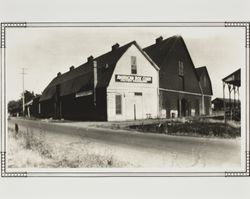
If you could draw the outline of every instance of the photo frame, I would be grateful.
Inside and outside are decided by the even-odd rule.
[[[94,22],[36,22],[3,22],[1,25],[1,176],[4,177],[245,177],[250,176],[250,149],[249,144],[250,140],[249,135],[249,103],[248,105],[249,97],[249,65],[250,63],[249,58],[250,54],[249,51],[250,41],[249,32],[250,22],[147,22],[143,23],[137,22],[119,22],[121,23],[113,22]],[[134,170],[127,171],[113,170],[95,170],[83,171],[80,169],[53,169],[34,171],[10,171],[6,166],[6,158],[8,157],[7,148],[7,135],[8,129],[7,110],[6,87],[6,69],[8,66],[8,62],[6,62],[6,55],[8,52],[8,30],[14,28],[18,29],[21,28],[59,28],[76,28],[86,27],[103,27],[107,28],[122,27],[183,27],[192,28],[203,27],[210,28],[208,27],[219,28],[239,28],[245,30],[245,64],[244,68],[245,74],[245,82],[241,82],[244,84],[245,96],[244,105],[242,102],[242,109],[244,109],[244,120],[241,124],[243,131],[240,133],[244,134],[244,153],[243,158],[245,163],[243,170],[235,171],[226,170],[223,172],[208,172],[198,171],[184,172],[180,171],[176,172],[171,172],[159,170],[151,171],[142,171]]]

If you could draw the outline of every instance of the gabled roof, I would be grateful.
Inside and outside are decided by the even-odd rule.
[[[235,86],[236,86],[240,87],[241,85],[241,69],[239,69],[237,70],[226,77],[222,79],[223,82],[234,85]]]
[[[127,50],[127,49],[133,45],[135,45],[138,49],[153,66],[158,70],[160,70],[155,63],[151,59],[140,47],[136,42],[137,41],[133,41],[116,49],[108,52],[96,58],[89,62],[87,62],[74,69],[54,78],[50,83],[45,89],[42,94],[40,101],[48,100],[53,98],[56,93],[56,86],[60,84],[60,96],[65,96],[74,93],[86,90],[93,89],[93,61],[96,61],[97,63],[97,71],[98,81],[96,87],[98,88],[103,87],[107,87],[109,83],[113,73],[115,67],[117,63],[122,56]]]
[[[204,74],[204,72],[208,73],[207,72],[206,66],[204,66],[196,68],[196,71],[199,77],[203,74]]]
[[[35,97],[26,103],[25,102],[25,106],[29,106],[33,105],[34,102],[38,102],[40,98],[40,95],[36,95],[36,97]]]
[[[193,62],[186,45],[182,37],[178,35],[174,35],[174,36],[168,38],[164,40],[160,37],[162,40],[159,41],[154,44],[144,48],[143,50],[147,53],[150,57],[159,67],[160,68],[165,67],[164,62],[167,58],[168,54],[172,51],[177,41],[183,42],[182,43],[188,55],[193,66],[194,71],[195,75],[199,81],[199,78],[196,72]]]
[[[33,103],[33,99],[24,104],[26,106],[32,105]]]
[[[202,75],[206,75],[208,79],[211,86],[210,85],[209,92],[205,92],[207,91],[207,87],[206,89],[202,83],[201,86],[204,94],[213,95],[212,86],[211,80],[208,72],[206,66],[204,66],[196,68],[196,72],[199,78],[200,81]]]
[[[157,43],[151,45],[143,49],[151,58],[161,69],[162,63],[163,63],[165,59],[167,54],[168,54],[175,43],[177,41],[178,37],[179,36],[174,36],[170,37]]]

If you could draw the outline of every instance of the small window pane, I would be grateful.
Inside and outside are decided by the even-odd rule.
[[[179,70],[179,74],[180,76],[184,76],[184,66],[182,61],[180,61],[178,62]]]
[[[116,99],[115,97],[116,101],[115,99],[116,105],[116,114],[122,114],[122,96],[120,95],[116,95]]]
[[[137,61],[135,56],[131,56],[131,73],[133,74],[137,74]]]
[[[207,85],[207,81],[205,80],[207,80],[205,76],[204,78],[204,84],[205,88]]]
[[[142,92],[135,92],[134,95],[137,96],[142,96]]]

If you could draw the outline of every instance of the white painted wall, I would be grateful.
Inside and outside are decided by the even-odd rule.
[[[107,89],[107,103],[108,121],[134,120],[134,105],[136,105],[136,119],[147,119],[147,114],[151,114],[152,118],[156,118],[158,116],[159,102],[158,90],[159,82],[159,74],[157,70],[144,56],[138,49],[135,45],[132,45],[124,54],[118,62],[115,69]],[[131,75],[131,56],[136,56],[137,62],[137,76],[152,76],[152,83],[135,83],[115,82],[115,74]],[[122,115],[116,115],[115,108],[115,94],[122,94]],[[134,93],[137,92],[142,92],[142,96],[135,96]]]

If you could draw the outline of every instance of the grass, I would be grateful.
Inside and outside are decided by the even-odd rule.
[[[146,124],[134,125],[130,126],[130,129],[141,131],[141,132],[162,133],[173,135],[183,135],[192,136],[213,137],[230,138],[234,138],[240,136],[240,125],[239,123],[231,122],[225,123],[217,120],[207,119],[202,119],[204,120],[200,120],[178,121],[169,121],[153,124]]]
[[[42,131],[38,132],[34,132],[34,129],[27,128],[19,130],[19,132],[15,132],[14,127],[9,127],[8,132],[8,167],[13,168],[79,168],[97,168],[122,167],[126,167],[128,163],[117,161],[109,151],[105,151],[103,155],[92,151],[86,146],[82,144],[72,143],[66,145],[58,143],[50,144],[45,136],[47,133]]]
[[[184,133],[187,135],[199,135],[208,137],[217,137],[230,138],[234,138],[238,136],[240,136],[240,128],[234,128],[226,124],[218,123],[194,122],[196,123],[188,123],[182,124],[168,125],[168,127],[167,129],[169,134],[177,134]]]
[[[27,135],[23,135],[21,132],[17,133],[12,129],[14,128],[9,128],[8,131],[8,137],[7,164],[9,168],[17,168],[38,167],[43,167],[51,162],[51,159],[45,156],[41,155],[41,153],[42,149],[40,144],[39,148],[37,147],[38,150],[34,150],[35,146],[31,144],[35,137],[31,136],[26,140],[26,136],[31,133],[27,133]]]

